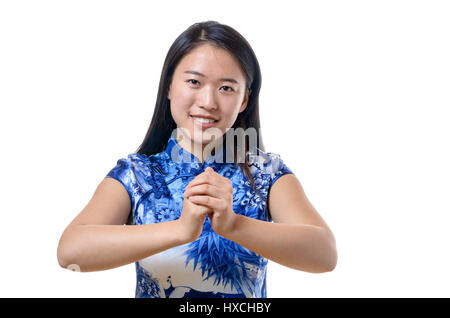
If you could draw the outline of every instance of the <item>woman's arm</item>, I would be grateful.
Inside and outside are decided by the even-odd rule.
[[[193,241],[201,234],[204,221],[209,210],[191,203],[189,200],[184,200],[182,214],[178,220],[145,225],[123,225],[127,220],[131,206],[130,199],[126,190],[119,182],[111,178],[105,178],[100,184],[88,204],[65,230],[60,239],[57,251],[58,262],[62,267],[86,271],[97,271],[113,268],[134,262],[173,247]]]
[[[322,227],[306,224],[289,224],[271,223],[251,218],[238,214],[233,231],[228,234],[227,238],[247,248],[260,255],[285,266],[295,269],[315,273],[319,273],[332,271],[336,264],[337,256],[336,249],[331,236],[329,232]]]
[[[334,236],[328,226],[308,200],[300,183],[294,174],[286,174],[278,179],[269,190],[268,207],[275,224],[238,215],[233,230],[228,236],[228,238],[269,259],[286,266],[299,270],[316,273],[332,271],[335,267],[337,262],[337,250]]]
[[[194,203],[210,207],[215,211],[210,216],[212,228],[219,234],[269,259],[281,264],[296,269],[316,273],[331,271],[335,268],[337,261],[337,251],[334,237],[327,225],[307,199],[299,181],[294,174],[287,174],[279,178],[270,189],[268,200],[268,207],[275,224],[251,218],[234,213],[232,208],[233,198],[233,190],[230,180],[221,176],[208,167],[206,171],[195,178],[186,189],[185,195],[191,199]]]
[[[58,249],[58,260],[60,265],[65,268],[73,267],[74,265],[82,271],[97,271],[109,269],[117,267],[131,263],[176,246],[183,243],[176,234],[178,232],[176,221],[167,222],[144,225],[72,225],[67,228],[61,237]]]
[[[87,205],[63,232],[58,245],[57,254],[59,264],[65,268],[69,267],[83,271],[96,271],[108,269],[131,263],[138,260],[172,247],[181,244],[177,229],[176,222],[169,222],[147,225],[123,225],[127,220],[131,207],[130,199],[126,190],[121,183],[111,178],[105,178],[98,186],[92,198]]]

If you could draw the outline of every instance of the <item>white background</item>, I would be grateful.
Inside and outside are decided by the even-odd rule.
[[[450,152],[449,148],[450,66],[450,7],[447,1],[277,1],[229,1],[222,1],[102,1],[0,1],[1,210],[0,242],[1,246],[0,297],[134,297],[135,281],[134,264],[102,272],[78,273],[59,268],[56,256],[58,240],[66,226],[86,205],[96,187],[119,159],[135,151],[143,139],[150,123],[165,55],[176,37],[193,23],[211,19],[232,26],[248,40],[257,55],[263,76],[260,104],[263,138],[266,150],[278,153],[300,180],[308,197],[336,235],[339,258],[334,272],[319,274],[296,271],[271,262],[268,269],[268,297],[449,297]]]

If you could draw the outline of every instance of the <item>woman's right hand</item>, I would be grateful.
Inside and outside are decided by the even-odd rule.
[[[181,215],[179,219],[177,219],[179,227],[179,234],[182,241],[188,243],[196,240],[201,234],[203,229],[203,225],[205,220],[208,213],[213,213],[212,209],[202,206],[196,204],[191,201],[185,195]]]

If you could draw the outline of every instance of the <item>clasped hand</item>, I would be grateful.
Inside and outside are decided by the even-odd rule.
[[[187,186],[184,193],[184,199],[189,201],[194,204],[194,208],[200,206],[207,207],[203,211],[208,214],[213,229],[216,233],[225,237],[233,230],[237,217],[233,210],[233,189],[231,181],[227,178],[222,176],[216,172],[211,167],[207,167],[204,172],[195,177]]]

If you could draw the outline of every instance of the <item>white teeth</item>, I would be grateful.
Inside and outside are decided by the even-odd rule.
[[[204,118],[196,117],[195,117],[191,116],[197,121],[203,123],[212,123],[216,121],[214,120]]]

